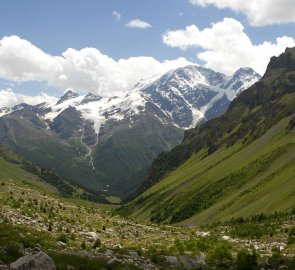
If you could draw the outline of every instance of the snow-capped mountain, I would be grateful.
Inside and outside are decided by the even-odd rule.
[[[209,69],[198,66],[186,66],[169,72],[160,77],[156,76],[147,80],[142,80],[123,96],[119,97],[102,97],[90,93],[84,96],[79,95],[70,89],[55,103],[43,103],[35,106],[20,104],[12,108],[0,108],[0,144],[5,146],[44,166],[52,168],[65,176],[77,181],[84,181],[83,176],[87,175],[87,185],[97,189],[107,189],[122,196],[128,191],[132,191],[140,182],[133,183],[134,178],[131,174],[137,173],[147,166],[162,151],[166,151],[170,149],[181,141],[183,130],[220,115],[228,108],[230,102],[241,92],[260,79],[259,75],[249,68],[241,68],[231,76],[227,76]],[[69,170],[75,170],[77,166],[73,161],[78,158],[88,169],[81,175],[73,175]],[[37,149],[43,148],[44,139],[49,146],[46,150],[53,153],[47,153],[50,158],[40,158]],[[59,155],[61,159],[72,160],[67,166],[73,166],[69,169],[54,160],[54,153]],[[31,136],[35,136],[37,140],[29,140]],[[29,136],[25,139],[20,132]],[[135,180],[140,181],[138,174]]]

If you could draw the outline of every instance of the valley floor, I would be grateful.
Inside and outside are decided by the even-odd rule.
[[[125,218],[115,215],[111,208],[106,208],[84,201],[68,200],[58,196],[46,193],[30,185],[12,180],[2,180],[0,191],[0,264],[9,264],[24,253],[37,246],[47,252],[54,260],[58,269],[98,269],[152,269],[255,269],[256,265],[268,264],[277,267],[281,265],[294,265],[295,245],[294,213],[279,214],[268,216],[260,215],[248,220],[240,219],[233,220],[228,223],[210,225],[199,227],[190,227],[155,225]],[[243,264],[254,264],[250,268],[242,268]],[[243,260],[251,257],[251,260]]]

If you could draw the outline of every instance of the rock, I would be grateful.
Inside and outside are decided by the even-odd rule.
[[[119,262],[117,258],[111,258],[107,263],[108,270],[109,269],[114,269],[112,268],[119,264]]]
[[[287,270],[289,268],[285,265],[282,265],[278,267],[278,270]]]
[[[61,241],[58,241],[57,243],[58,245],[63,247],[67,246],[67,244]]]
[[[198,257],[194,259],[187,256],[180,256],[180,261],[184,268],[184,269],[188,270],[193,269],[204,269],[206,267],[206,263],[203,257]]]
[[[23,257],[25,254],[25,249],[23,244],[21,244],[23,243],[19,244],[19,252]]]
[[[123,248],[121,244],[116,244],[115,247],[117,249],[122,249]]]
[[[109,256],[113,256],[114,253],[115,252],[109,249],[106,249],[106,252],[105,250],[104,255]]]
[[[165,258],[167,259],[166,260],[168,264],[173,265],[177,265],[178,264],[178,260],[176,256],[169,256]]]
[[[11,264],[10,266],[11,270],[56,270],[56,267],[52,259],[45,253],[41,251],[38,251],[40,252],[30,254],[20,258],[16,261]]]
[[[129,257],[133,260],[138,260],[140,258],[137,252],[133,250],[132,250],[128,251],[128,253]]]
[[[38,246],[37,246],[33,248],[32,253],[33,254],[35,254],[41,251],[41,248]]]
[[[231,238],[229,236],[225,235],[221,237],[223,238],[222,239],[227,241]]]
[[[95,241],[99,238],[97,234],[94,232],[88,232],[87,235],[90,239],[90,240]]]

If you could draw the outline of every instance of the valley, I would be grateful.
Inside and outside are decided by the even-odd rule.
[[[67,199],[63,198],[47,186],[45,192],[36,179],[31,179],[30,183],[15,180],[11,178],[6,180],[1,177],[0,202],[1,213],[0,218],[0,262],[9,263],[21,256],[30,252],[36,246],[49,254],[53,259],[58,269],[67,269],[71,267],[78,269],[211,269],[224,269],[244,264],[248,267],[258,265],[287,265],[292,268],[295,263],[291,258],[295,253],[295,241],[293,241],[294,222],[295,218],[294,212],[284,212],[273,215],[258,215],[249,220],[236,219],[227,223],[193,227],[181,226],[156,225],[148,222],[139,222],[135,220],[122,218],[114,213],[114,206],[101,205],[77,199]],[[253,265],[249,261],[244,262],[237,258],[241,256],[254,256]]]
[[[0,144],[42,167],[55,171],[62,176],[87,188],[105,192],[109,195],[125,199],[138,189],[146,177],[148,168],[152,162],[161,152],[170,150],[182,141],[184,130],[220,115],[225,111],[234,97],[258,80],[260,76],[250,68],[241,68],[232,75],[228,76],[200,66],[185,66],[187,67],[172,70],[161,76],[156,76],[139,82],[123,96],[103,97],[89,93],[85,95],[80,95],[69,89],[58,101],[43,103],[33,106],[26,104],[20,104],[13,107],[0,109]]]
[[[295,269],[295,182],[295,51],[293,47],[277,57],[272,57],[263,78],[249,68],[243,68],[228,76],[200,66],[188,66],[171,71],[159,77],[139,83],[122,97],[107,98],[89,94],[83,96],[69,90],[57,102],[34,105],[20,104],[12,108],[1,108],[0,132],[0,270],[7,270],[26,258],[36,255],[45,256],[54,266],[49,269],[146,269],[235,269],[239,270],[272,269]]]

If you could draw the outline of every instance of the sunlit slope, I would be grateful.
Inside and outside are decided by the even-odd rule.
[[[114,197],[109,198],[104,194],[75,184],[66,179],[61,177],[54,172],[40,167],[35,164],[28,161],[7,149],[0,147],[0,185],[6,181],[17,181],[21,183],[25,183],[30,185],[39,190],[43,191],[47,193],[55,193],[64,197],[68,198],[89,200],[94,202],[109,203],[119,203],[118,198]]]
[[[185,219],[185,223],[202,223],[228,219],[232,217],[249,216],[262,212],[267,213],[286,210],[295,206],[295,129],[287,130],[291,118],[286,118],[273,127],[264,135],[246,147],[240,142],[229,148],[222,148],[213,154],[204,158],[205,151],[201,151],[193,156],[179,168],[170,173],[167,177],[147,191],[123,210],[130,213],[135,217],[146,219],[150,219],[155,222],[181,222]]]
[[[0,148],[0,185],[1,181],[5,181],[9,180],[23,182],[44,190],[48,192],[59,193],[57,188],[42,180],[35,174],[28,171],[22,168],[23,160],[16,155],[6,149]]]

